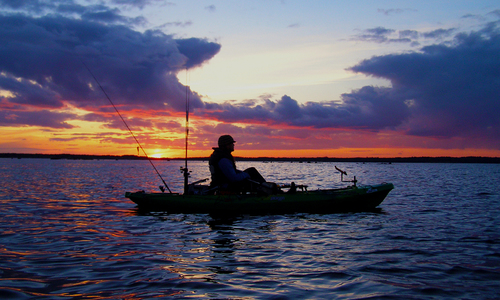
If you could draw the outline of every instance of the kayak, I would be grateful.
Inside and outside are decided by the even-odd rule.
[[[351,211],[367,211],[372,210],[382,203],[388,194],[395,186],[391,183],[380,183],[382,184],[356,186],[356,184],[348,187],[335,189],[323,189],[308,191],[306,186],[297,186],[297,190],[272,194],[246,193],[227,193],[205,194],[201,191],[209,187],[199,185],[197,189],[191,189],[191,192],[183,194],[175,193],[149,193],[142,191],[125,193],[125,197],[137,204],[139,209],[154,211],[165,211],[169,213],[198,213],[221,214],[272,214],[295,213],[327,213]]]

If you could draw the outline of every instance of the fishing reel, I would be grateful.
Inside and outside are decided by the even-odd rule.
[[[184,173],[184,176],[190,177],[191,175],[191,171],[189,171],[187,167],[180,167],[180,171],[183,175]]]
[[[180,167],[180,170],[182,174],[183,172],[184,182],[184,194],[187,195],[188,193],[188,189],[189,189],[188,185],[190,174],[191,173],[188,169],[187,164],[187,162],[185,167]]]
[[[349,182],[353,183],[353,186],[356,186],[357,180],[355,175],[352,180],[344,180],[343,176],[346,175],[347,177],[347,172],[340,169],[336,166],[335,165],[335,169],[341,173],[341,182]]]

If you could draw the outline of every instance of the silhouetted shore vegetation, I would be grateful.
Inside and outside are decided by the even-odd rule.
[[[306,157],[259,157],[255,158],[241,157],[235,157],[239,161],[251,161],[274,162],[314,163],[323,162],[347,162],[370,163],[459,163],[500,163],[500,157],[478,157],[470,156],[468,157],[398,157],[388,158],[368,157],[346,158],[324,157],[304,158]],[[24,159],[29,158],[51,159],[55,160],[59,159],[76,160],[144,160],[148,158],[143,156],[129,155],[92,155],[70,154],[36,154],[14,153],[0,153],[0,158]],[[164,160],[184,160],[184,158],[156,158],[150,157],[151,160],[159,161]],[[191,161],[204,161],[209,158],[203,157],[195,157],[187,159]]]

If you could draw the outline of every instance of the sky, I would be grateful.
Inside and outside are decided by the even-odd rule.
[[[59,153],[105,155],[144,155],[138,148],[137,140],[149,157],[184,157],[186,141],[186,107],[189,111],[188,157],[209,156],[220,135],[231,134],[236,141],[234,156],[255,157],[403,157],[426,156],[500,156],[500,4],[496,1],[425,1],[330,1],[254,0],[250,1],[74,0],[0,0],[0,153]]]

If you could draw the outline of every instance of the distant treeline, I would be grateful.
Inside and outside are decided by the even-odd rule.
[[[381,163],[401,163],[405,162],[416,163],[500,163],[500,157],[404,157],[384,158],[370,157],[348,158],[319,157],[313,158],[284,158],[262,157],[255,158],[237,157],[237,161],[252,161],[275,162],[291,162],[304,163],[327,162],[353,162],[368,163],[372,162]],[[81,160],[144,160],[148,158],[143,156],[129,155],[90,155],[68,154],[33,154],[11,153],[0,153],[0,158],[10,158],[14,159],[33,158],[58,159]],[[152,160],[185,160],[182,158],[149,158]],[[195,158],[189,158],[190,161],[203,161],[209,159],[206,157],[199,157]]]

